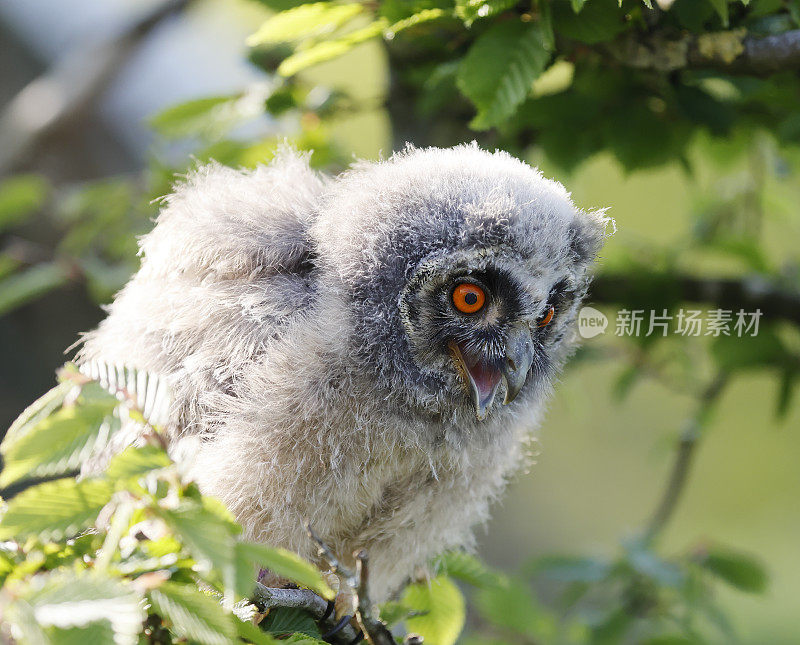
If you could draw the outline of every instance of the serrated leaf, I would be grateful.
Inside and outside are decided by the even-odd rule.
[[[119,402],[109,395],[103,400],[63,408],[42,420],[25,435],[10,443],[4,442],[0,448],[6,465],[0,476],[0,488],[22,479],[52,476],[68,473],[75,470],[96,451],[105,446],[121,426],[119,418],[112,414]]]
[[[129,410],[132,420],[160,427],[168,422],[172,396],[165,379],[154,373],[121,365],[116,365],[100,361],[91,361],[80,365],[80,372],[97,382],[83,387],[85,391],[91,388],[97,388],[118,397],[123,397],[135,406],[135,410]]]
[[[422,636],[426,645],[454,645],[463,628],[465,619],[465,604],[463,596],[456,585],[447,576],[437,576],[431,580],[430,584],[420,583],[409,585],[403,595],[403,604],[425,614],[410,618],[406,621],[408,630]]]
[[[362,28],[353,31],[337,39],[324,41],[302,50],[298,51],[282,61],[277,70],[280,75],[287,77],[292,76],[306,68],[342,55],[357,45],[381,35],[388,26],[388,22],[384,19],[380,19]]]
[[[762,593],[766,590],[768,582],[768,576],[762,565],[754,558],[748,555],[718,548],[710,549],[706,556],[700,560],[701,566],[732,586],[742,591],[753,593]]]
[[[309,38],[317,38],[330,34],[363,11],[363,6],[358,3],[338,4],[331,2],[318,2],[303,5],[281,12],[270,18],[253,34],[246,41],[247,45],[252,46],[269,45],[294,41]]]
[[[3,444],[14,442],[24,436],[41,421],[62,405],[65,398],[76,385],[71,382],[62,382],[42,396],[24,410],[12,424],[6,433]]]
[[[238,527],[218,514],[198,503],[191,500],[185,500],[178,508],[161,511],[161,516],[174,532],[176,538],[186,546],[197,562],[198,568],[213,584],[222,584],[225,592],[226,600],[232,600],[235,593],[237,574],[235,564],[235,535]]]
[[[106,475],[113,481],[125,480],[134,477],[138,477],[152,471],[170,467],[173,463],[168,454],[161,448],[154,446],[148,446],[138,447],[130,446],[122,452],[112,458],[106,471]]]
[[[456,16],[462,20],[469,28],[476,20],[489,18],[509,9],[515,6],[519,0],[456,0],[455,9]]]
[[[118,645],[132,645],[137,642],[144,614],[140,596],[134,589],[121,581],[92,572],[76,573],[66,570],[36,578],[28,588],[17,593],[32,609],[37,622],[41,627],[63,629],[86,626],[99,622],[108,624],[113,632],[113,641]]]
[[[12,226],[25,222],[37,211],[41,208],[47,196],[48,186],[47,182],[42,176],[30,174],[10,177],[0,182],[0,232]]]
[[[234,620],[239,620],[226,612],[217,600],[203,593],[194,584],[179,584],[172,582],[165,582],[157,588],[150,591],[148,595],[157,613],[170,622],[172,631],[179,636],[204,645],[227,645],[234,640],[235,628]]]
[[[30,267],[9,276],[0,281],[0,315],[4,314],[22,306],[35,299],[67,283],[68,276],[64,268],[58,262],[45,262]]]
[[[100,511],[110,500],[114,490],[113,484],[103,479],[86,479],[79,482],[71,478],[67,478],[34,486],[24,491],[10,500],[6,511],[0,520],[0,540],[21,540],[31,536],[37,536],[42,540],[56,540],[71,536],[92,525]]]
[[[536,22],[507,21],[494,25],[477,39],[459,66],[456,79],[457,88],[478,108],[478,113],[469,126],[478,129],[486,129],[500,124],[513,115],[517,108],[530,93],[533,81],[541,74],[550,58],[545,30],[541,24]]]
[[[289,579],[301,586],[308,588],[325,598],[331,600],[335,597],[335,593],[324,580],[319,570],[313,565],[294,553],[287,550],[251,542],[237,542],[236,547],[237,568],[240,572],[240,584],[236,585],[243,595],[252,591],[254,577],[251,576],[250,581],[242,577],[253,571],[254,565],[268,569],[278,575]]]
[[[321,638],[321,633],[317,624],[311,616],[305,611],[299,608],[292,608],[280,607],[270,611],[266,619],[262,622],[261,627],[265,630],[273,634],[279,635],[290,634],[301,634],[316,639]]]

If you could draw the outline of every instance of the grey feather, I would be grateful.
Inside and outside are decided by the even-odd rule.
[[[302,527],[306,518],[346,563],[357,548],[369,549],[375,599],[387,598],[415,569],[446,548],[471,545],[471,528],[486,519],[489,506],[524,459],[524,444],[539,423],[553,377],[574,346],[574,319],[588,282],[587,271],[603,241],[606,218],[576,209],[564,187],[503,152],[488,154],[472,144],[449,149],[407,149],[380,163],[361,163],[331,179],[310,170],[306,157],[284,149],[270,165],[240,172],[214,164],[195,171],[167,199],[153,231],[141,240],[142,267],[110,305],[107,319],[86,336],[78,360],[124,365],[160,374],[170,385],[174,402],[168,425],[188,468],[207,493],[219,496],[240,519],[249,537],[315,557],[315,552]],[[505,407],[494,400],[485,419],[477,419],[465,382],[442,343],[447,333],[491,357],[500,350],[511,326],[529,324],[535,349],[531,371],[519,396]],[[453,311],[447,299],[454,275],[493,279],[493,318],[480,323]],[[552,300],[558,300],[556,317],[545,331],[535,327]]]

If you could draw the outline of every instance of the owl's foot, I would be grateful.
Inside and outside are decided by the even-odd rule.
[[[326,561],[331,570],[343,581],[343,590],[352,590],[355,609],[354,616],[361,631],[373,645],[396,645],[394,638],[384,623],[377,618],[368,591],[368,580],[369,574],[367,552],[363,549],[353,554],[356,562],[356,571],[352,572],[343,566],[330,548],[313,530],[309,522],[305,522],[308,536],[317,544],[319,556]],[[345,615],[342,620],[342,628],[353,618]],[[343,622],[345,618],[349,618],[347,622]],[[354,642],[359,642],[359,637]]]

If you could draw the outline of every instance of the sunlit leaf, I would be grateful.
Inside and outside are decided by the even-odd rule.
[[[458,17],[468,26],[477,20],[482,19],[489,18],[509,9],[518,4],[518,0],[456,0],[455,12]]]
[[[5,442],[0,446],[6,466],[0,474],[0,487],[5,487],[19,479],[51,476],[64,474],[75,470],[96,451],[104,447],[120,427],[120,419],[112,414],[119,401],[107,394],[106,400],[97,400],[87,404],[64,407],[42,420],[28,432],[11,442]]]
[[[144,614],[141,598],[132,587],[120,581],[94,572],[75,573],[65,570],[37,579],[17,593],[31,608],[38,624],[45,628],[51,627],[63,630],[100,623],[108,625],[113,633],[113,641],[118,645],[132,645],[137,642]],[[76,632],[70,631],[56,636],[55,642],[75,642]],[[92,642],[91,634],[102,628],[93,628],[84,632],[85,642]]]
[[[236,547],[237,568],[244,573],[253,569],[253,565],[268,569],[278,575],[289,579],[301,586],[309,588],[327,599],[333,599],[335,594],[325,581],[317,568],[294,553],[287,550],[256,543],[246,542],[237,542]],[[244,580],[243,585],[249,584],[248,592],[253,585]]]
[[[203,593],[193,584],[179,584],[167,582],[150,591],[148,595],[156,611],[171,623],[171,629],[176,635],[204,645],[227,645],[233,641],[235,632],[234,616],[226,612],[217,600]]]
[[[426,645],[454,645],[463,628],[465,619],[465,602],[457,586],[445,576],[437,576],[428,583],[422,582],[409,585],[403,595],[403,604],[425,614],[407,619],[408,630],[423,637]]]
[[[388,25],[387,21],[382,18],[364,27],[355,30],[340,38],[320,42],[306,49],[299,50],[281,62],[277,70],[280,75],[288,77],[292,76],[306,68],[342,55],[349,51],[355,46],[376,37],[380,36]]]
[[[110,500],[114,490],[113,484],[103,479],[86,479],[78,482],[71,478],[67,478],[34,486],[22,492],[9,501],[7,510],[0,520],[0,539],[23,539],[29,536],[37,536],[43,540],[51,539],[56,540],[73,535],[92,525],[100,511]]]
[[[316,2],[299,6],[277,14],[269,19],[252,35],[247,40],[247,44],[252,47],[268,44],[284,43],[306,38],[317,38],[331,33],[363,11],[363,6],[359,3],[355,2],[344,4],[338,4],[331,2]]]

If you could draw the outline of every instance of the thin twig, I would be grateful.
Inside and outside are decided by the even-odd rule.
[[[368,585],[369,570],[368,565],[368,556],[366,550],[362,549],[355,554],[358,583],[356,590],[357,596],[357,608],[356,617],[360,627],[370,645],[395,645],[394,638],[383,622],[374,617],[373,607],[369,596]]]
[[[689,421],[679,440],[677,452],[667,484],[661,499],[646,528],[644,538],[646,542],[651,543],[658,537],[674,514],[683,491],[687,482],[693,460],[704,423],[711,408],[718,399],[728,380],[728,375],[719,373],[712,381],[704,391],[700,398],[698,411]]]

